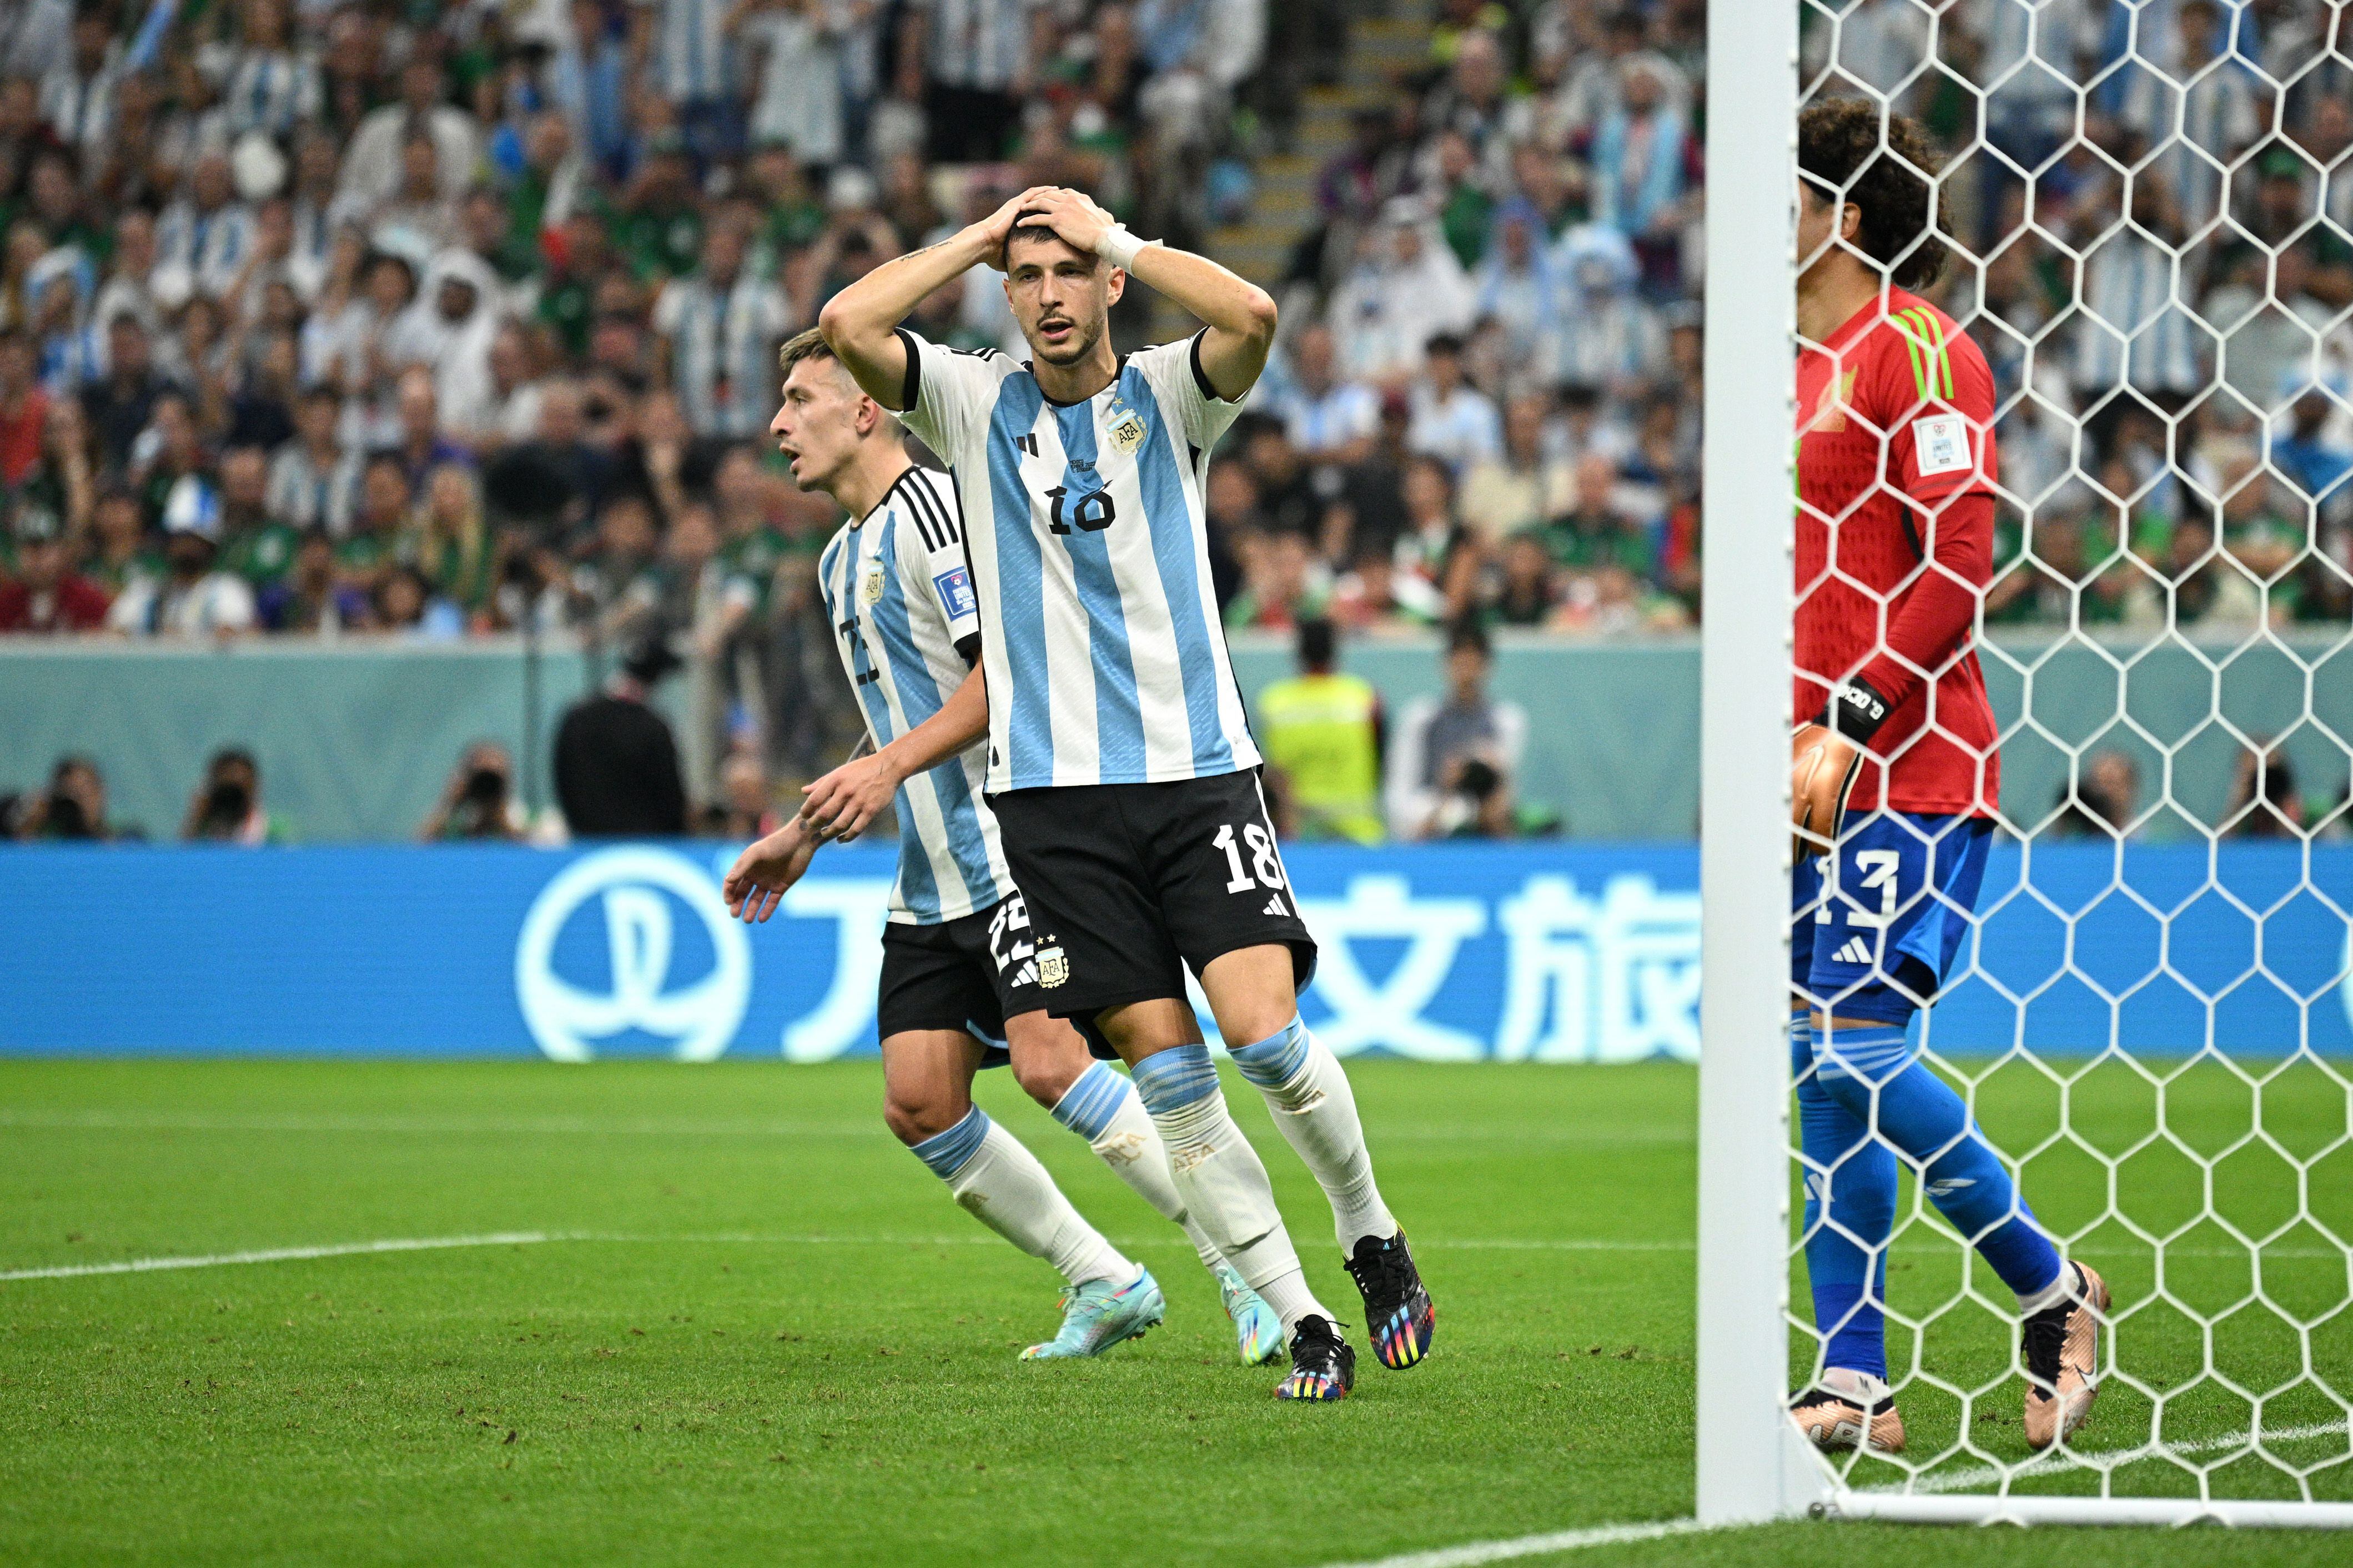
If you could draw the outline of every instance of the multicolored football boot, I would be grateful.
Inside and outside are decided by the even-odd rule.
[[[1417,1364],[1427,1353],[1434,1334],[1434,1310],[1401,1231],[1386,1240],[1369,1237],[1360,1238],[1345,1267],[1360,1291],[1377,1360],[1389,1370],[1402,1370]]]
[[[1063,1324],[1054,1340],[1028,1347],[1021,1354],[1022,1361],[1095,1356],[1124,1340],[1139,1337],[1164,1321],[1166,1300],[1148,1269],[1140,1268],[1137,1276],[1124,1288],[1105,1279],[1092,1280],[1064,1292],[1059,1303],[1065,1310]]]
[[[2096,1396],[2099,1321],[2111,1304],[2110,1291],[2100,1276],[2086,1266],[2068,1261],[2062,1268],[2076,1270],[2078,1287],[2055,1305],[2025,1318],[2021,1330],[2021,1355],[2028,1380],[2022,1412],[2024,1435],[2031,1447],[2041,1450],[2073,1434],[2085,1422]]]
[[[1320,1316],[1306,1316],[1300,1321],[1291,1340],[1292,1371],[1274,1391],[1277,1399],[1329,1402],[1347,1398],[1353,1387],[1355,1354],[1331,1321]]]
[[[1239,1352],[1245,1364],[1261,1364],[1281,1356],[1286,1347],[1280,1318],[1229,1265],[1220,1264],[1211,1271],[1219,1283],[1224,1309],[1236,1328]]]

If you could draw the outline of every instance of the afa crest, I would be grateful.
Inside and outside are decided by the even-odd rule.
[[[1065,984],[1069,977],[1069,966],[1066,954],[1058,944],[1040,948],[1037,954],[1038,980],[1041,987],[1056,988]]]
[[[1140,413],[1131,409],[1122,412],[1108,427],[1107,439],[1112,450],[1122,456],[1131,455],[1140,447],[1145,438],[1146,427]]]
[[[867,563],[860,584],[860,595],[863,603],[870,607],[878,605],[884,596],[886,585],[885,566],[881,560],[876,559]]]

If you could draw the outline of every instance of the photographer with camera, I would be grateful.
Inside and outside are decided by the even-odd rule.
[[[513,763],[506,748],[496,742],[481,741],[468,747],[451,774],[441,797],[418,830],[419,842],[500,841],[521,842],[527,837],[528,822],[512,791]]]
[[[227,747],[214,753],[207,765],[203,782],[193,794],[181,832],[184,839],[233,844],[248,847],[288,843],[292,837],[287,824],[263,808],[258,763],[250,752],[239,747]]]
[[[1527,718],[1518,704],[1491,699],[1486,689],[1493,662],[1487,637],[1475,621],[1465,618],[1450,634],[1445,667],[1448,689],[1443,699],[1423,698],[1409,705],[1400,722],[1398,744],[1389,752],[1386,790],[1392,832],[1399,840],[1514,837],[1518,827],[1513,784],[1526,738]]]

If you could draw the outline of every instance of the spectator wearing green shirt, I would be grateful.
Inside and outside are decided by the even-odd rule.
[[[658,132],[649,142],[646,158],[618,208],[607,215],[616,243],[630,271],[641,281],[655,281],[693,271],[701,255],[704,222],[692,180],[692,169],[683,137],[673,130]]]
[[[222,565],[247,580],[266,609],[273,592],[280,588],[293,566],[301,541],[298,531],[270,514],[268,506],[269,461],[259,447],[239,447],[224,453],[219,468],[224,542]]]
[[[1577,504],[1571,510],[1541,525],[1538,531],[1555,565],[1573,574],[1590,574],[1613,565],[1646,582],[1655,575],[1656,548],[1650,532],[1615,505],[1612,497],[1620,478],[1614,462],[1600,454],[1588,454],[1576,467]]]
[[[150,527],[139,497],[127,487],[117,486],[101,492],[94,504],[92,518],[96,546],[82,573],[111,595],[119,594],[129,582],[137,577],[161,578],[169,573],[156,532]]]
[[[409,506],[409,489],[405,466],[396,451],[380,451],[370,456],[364,469],[358,503],[349,532],[334,545],[336,590],[371,599],[384,573],[393,564]]]

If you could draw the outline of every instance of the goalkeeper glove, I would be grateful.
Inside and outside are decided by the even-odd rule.
[[[1862,764],[1862,751],[1888,717],[1890,703],[1866,682],[1854,678],[1834,689],[1817,720],[1799,727],[1792,739],[1790,787],[1793,858],[1800,860],[1828,850],[1836,839],[1847,798]]]

